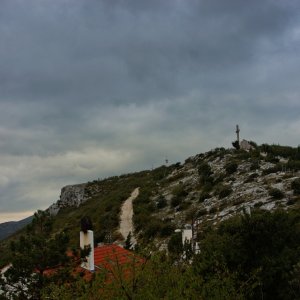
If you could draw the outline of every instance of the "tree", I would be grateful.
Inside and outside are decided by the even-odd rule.
[[[168,251],[172,254],[176,256],[180,256],[183,252],[182,237],[182,233],[180,232],[175,232],[171,237],[168,243]]]
[[[131,239],[132,237],[131,230],[127,236],[126,241],[125,239],[125,244],[124,248],[129,250],[130,248],[131,250],[132,244]]]
[[[40,295],[41,289],[51,281],[57,280],[62,281],[63,279],[60,272],[66,273],[61,267],[65,265],[69,260],[66,254],[69,238],[63,231],[51,237],[52,219],[48,212],[39,211],[34,214],[33,222],[27,228],[27,233],[23,235],[16,241],[11,243],[10,248],[12,253],[11,260],[11,267],[5,273],[5,277],[0,280],[0,288],[5,296],[10,299],[39,299]]]
[[[200,182],[203,184],[206,184],[213,183],[213,177],[211,176],[213,173],[211,168],[209,164],[205,162],[202,162],[198,167],[198,173],[200,178]]]
[[[238,150],[240,149],[239,141],[237,140],[233,142],[232,143],[233,147]]]

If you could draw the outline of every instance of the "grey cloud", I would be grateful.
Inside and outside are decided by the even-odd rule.
[[[2,0],[0,7],[0,211],[36,209],[56,200],[62,185],[148,168],[162,164],[166,155],[174,162],[217,146],[229,147],[234,137],[234,125],[240,123],[243,137],[262,142],[282,142],[297,145],[299,100],[299,4],[294,1],[255,0],[246,2],[237,0],[225,1],[208,0],[202,1],[158,0],[152,1],[128,0],[108,1],[52,0],[38,1]]]
[[[110,9],[110,14],[106,11],[110,5],[105,2],[91,2],[85,6],[75,1],[75,8],[71,9],[65,2],[52,4],[46,1],[24,15],[23,10],[28,4],[11,5],[9,15],[16,22],[9,25],[2,36],[5,46],[2,55],[6,56],[8,64],[3,63],[5,72],[16,84],[6,87],[8,94],[20,93],[19,98],[32,98],[38,101],[65,101],[62,96],[72,103],[89,102],[100,102],[146,101],[151,89],[151,98],[185,93],[198,80],[201,87],[201,77],[207,82],[218,72],[224,72],[224,68],[231,68],[233,64],[243,64],[254,56],[252,52],[258,39],[282,32],[288,23],[289,15],[272,2],[257,3],[239,6],[237,1],[229,2],[221,8],[213,1],[201,1],[199,5],[165,1],[165,5],[154,3],[145,5],[145,1],[124,1],[121,6],[116,2]]]

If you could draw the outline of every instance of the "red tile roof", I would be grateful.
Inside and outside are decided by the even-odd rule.
[[[101,267],[101,266],[105,267],[109,264],[116,264],[123,265],[132,263],[136,259],[135,255],[131,252],[117,245],[113,244],[108,244],[110,245],[105,245],[98,247],[94,249],[94,262],[95,266]]]
[[[94,262],[96,266],[100,265],[105,264],[109,261],[116,261],[122,265],[132,261],[133,255],[132,253],[123,248],[113,244],[111,245],[105,245],[94,249]]]

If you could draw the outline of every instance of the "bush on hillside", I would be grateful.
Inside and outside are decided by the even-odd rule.
[[[181,204],[186,196],[188,195],[188,193],[185,189],[183,184],[180,184],[175,187],[174,187],[172,191],[173,197],[171,200],[171,206],[174,207],[175,207]]]
[[[161,209],[167,206],[167,202],[164,196],[161,195],[158,199],[157,202],[157,208],[160,209]]]
[[[228,196],[232,193],[232,191],[231,187],[227,186],[221,186],[223,187],[219,188],[218,193],[219,200],[220,199],[224,198]]]
[[[178,184],[177,186],[173,188],[172,193],[174,196],[179,197],[184,197],[188,195],[188,193],[185,189],[185,188],[183,184]]]
[[[171,207],[173,207],[173,208],[179,205],[183,202],[183,198],[174,196],[171,200]]]
[[[175,229],[174,225],[169,222],[165,223],[162,224],[164,225],[162,225],[159,233],[160,237],[167,237],[171,235],[174,231]]]
[[[182,239],[182,233],[180,232],[176,233],[173,233],[173,234],[170,239],[168,243],[168,251],[173,254],[178,255],[180,255],[181,254],[183,250]]]
[[[253,171],[259,169],[260,167],[259,160],[255,160],[251,163],[250,170],[252,170]]]
[[[300,195],[300,179],[298,178],[296,179],[291,183],[291,187],[293,190],[295,195]]]
[[[245,181],[245,183],[253,182],[255,178],[256,179],[259,175],[257,173],[253,173],[252,175],[251,173]]]
[[[291,170],[296,171],[300,170],[300,160],[289,160],[286,166],[287,169]]]
[[[209,164],[205,162],[202,162],[198,167],[198,173],[200,177],[200,182],[204,184],[208,183],[208,182],[212,183],[213,181],[212,175],[213,173]]]
[[[225,165],[225,169],[228,175],[230,175],[236,172],[238,167],[238,164],[235,162],[230,162]]]
[[[281,164],[277,164],[276,166],[266,169],[262,171],[262,175],[267,175],[272,173],[276,173],[282,170],[282,166]]]
[[[269,195],[275,199],[279,199],[278,200],[283,198],[284,197],[284,193],[279,189],[275,188],[273,188],[269,190]]]
[[[199,202],[203,202],[206,198],[207,199],[211,197],[209,193],[204,191],[200,194],[199,201]]]

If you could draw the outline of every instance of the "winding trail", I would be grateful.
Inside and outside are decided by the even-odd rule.
[[[130,197],[124,202],[121,209],[120,224],[120,228],[119,230],[125,241],[130,231],[131,233],[131,244],[134,246],[136,244],[136,240],[134,236],[134,230],[132,216],[133,218],[133,207],[132,203],[134,199],[136,199],[139,194],[139,187],[132,192]]]

